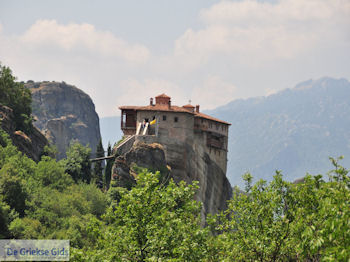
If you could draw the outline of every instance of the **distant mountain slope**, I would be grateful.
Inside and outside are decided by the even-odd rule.
[[[330,169],[331,167],[328,157],[344,155],[343,165],[350,167],[350,83],[345,79],[323,78],[315,81],[311,80],[298,84],[294,89],[288,89],[267,97],[261,97],[244,100],[237,100],[211,111],[206,112],[231,123],[229,141],[228,168],[227,174],[232,184],[242,185],[242,174],[247,171],[251,172],[255,178],[271,179],[276,169],[281,170],[287,179],[292,180],[304,176],[307,171],[314,174]]]

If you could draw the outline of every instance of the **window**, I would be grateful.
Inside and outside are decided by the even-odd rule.
[[[205,122],[203,121],[205,120],[201,119],[201,123]]]
[[[163,115],[163,121],[166,121],[166,115]]]
[[[209,128],[212,128],[212,123],[209,123]]]
[[[178,122],[178,117],[174,117],[174,122]]]

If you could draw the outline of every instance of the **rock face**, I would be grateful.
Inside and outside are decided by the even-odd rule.
[[[1,128],[7,133],[8,133],[14,145],[22,152],[35,161],[39,161],[41,156],[43,152],[44,147],[49,144],[45,137],[35,126],[30,134],[26,134],[21,131],[15,130],[15,123],[13,119],[14,118],[12,109],[6,106],[0,105],[0,120]]]
[[[146,167],[155,170],[164,170],[169,166],[171,177],[177,182],[183,180],[190,184],[193,181],[199,181],[199,190],[195,199],[203,203],[202,214],[204,219],[208,213],[214,214],[226,208],[226,201],[232,197],[232,188],[222,169],[211,159],[204,148],[194,147],[190,141],[184,143],[174,139],[160,140],[154,136],[137,136],[135,141],[130,149],[130,145],[125,144],[129,151],[116,159],[112,171],[112,179],[117,180],[120,186],[128,185],[134,181],[134,175],[130,168],[131,162],[141,167]]]
[[[112,168],[112,179],[117,182],[117,186],[125,187],[129,189],[135,182],[136,174],[133,172],[132,167],[134,165],[156,171],[159,170],[167,170],[166,164],[165,153],[163,147],[159,144],[155,143],[151,144],[139,143],[134,143],[134,145],[131,145],[132,148],[126,153],[117,157],[114,164]],[[130,145],[125,146],[130,147]]]
[[[76,140],[85,145],[89,144],[94,154],[100,138],[99,118],[95,110],[95,107],[90,97],[85,93],[79,89],[71,85],[65,83],[51,82],[35,82],[29,81],[24,85],[31,90],[33,102],[33,114],[36,120],[34,123],[57,148],[59,152],[58,159],[66,157],[66,151],[71,141]]]

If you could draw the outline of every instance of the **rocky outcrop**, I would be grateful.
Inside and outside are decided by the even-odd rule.
[[[65,83],[51,82],[37,82],[29,81],[24,85],[31,90],[33,102],[32,101],[33,113],[36,121],[34,123],[57,148],[59,152],[58,159],[66,157],[66,151],[71,141],[76,140],[85,145],[89,144],[94,154],[95,150],[100,138],[99,118],[95,110],[95,107],[90,97],[85,93],[79,89],[71,85]]]
[[[30,133],[26,134],[22,131],[16,130],[15,125],[13,113],[12,109],[6,106],[0,105],[0,124],[2,129],[7,133],[8,133],[14,145],[22,152],[35,161],[39,161],[41,156],[43,152],[44,147],[49,144],[45,136],[36,128],[34,126]]]
[[[169,172],[166,162],[164,148],[159,144],[155,143],[151,144],[147,144],[138,142],[133,145],[131,149],[126,153],[117,157],[114,164],[112,168],[112,178],[115,182],[116,186],[124,187],[129,189],[135,182],[136,174],[132,167],[136,165],[136,166],[140,167],[147,168],[152,171],[163,171]]]
[[[214,214],[221,210],[226,209],[228,200],[232,197],[232,189],[224,171],[213,161],[209,155],[206,147],[200,143],[194,143],[193,141],[189,140],[180,143],[175,139],[167,139],[163,138],[159,142],[164,146],[165,150],[167,165],[171,166],[171,174],[176,182],[183,180],[190,184],[193,181],[199,181],[199,189],[196,197],[198,201],[202,202],[203,206],[202,211],[202,217],[206,217],[207,214]]]
[[[232,188],[225,174],[219,166],[209,156],[204,148],[198,147],[194,147],[191,141],[184,143],[168,138],[163,140],[154,136],[137,136],[134,144],[131,148],[129,152],[118,157],[115,161],[112,171],[112,179],[117,181],[119,186],[130,186],[130,183],[133,183],[135,175],[130,167],[134,162],[137,166],[146,167],[155,170],[166,170],[169,168],[171,177],[177,182],[183,180],[190,184],[193,181],[199,181],[199,190],[196,195],[196,200],[203,202],[202,214],[204,219],[208,213],[214,214],[221,210],[225,209],[227,204],[227,200],[231,198],[232,194]]]

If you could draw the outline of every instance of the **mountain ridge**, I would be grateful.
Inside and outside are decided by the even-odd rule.
[[[288,88],[269,96],[235,100],[225,105],[206,112],[214,116],[231,122],[229,141],[228,176],[232,184],[242,185],[240,176],[247,171],[251,171],[253,176],[270,180],[275,169],[281,169],[288,180],[292,180],[304,176],[307,171],[314,173],[331,167],[328,160],[329,156],[336,157],[340,155],[345,155],[345,164],[349,165],[350,149],[350,136],[346,131],[350,124],[349,116],[350,110],[350,104],[346,98],[350,96],[350,82],[344,78],[337,79],[328,77],[324,77],[319,79],[300,82],[293,88]],[[317,155],[315,157],[309,156],[313,154]]]

